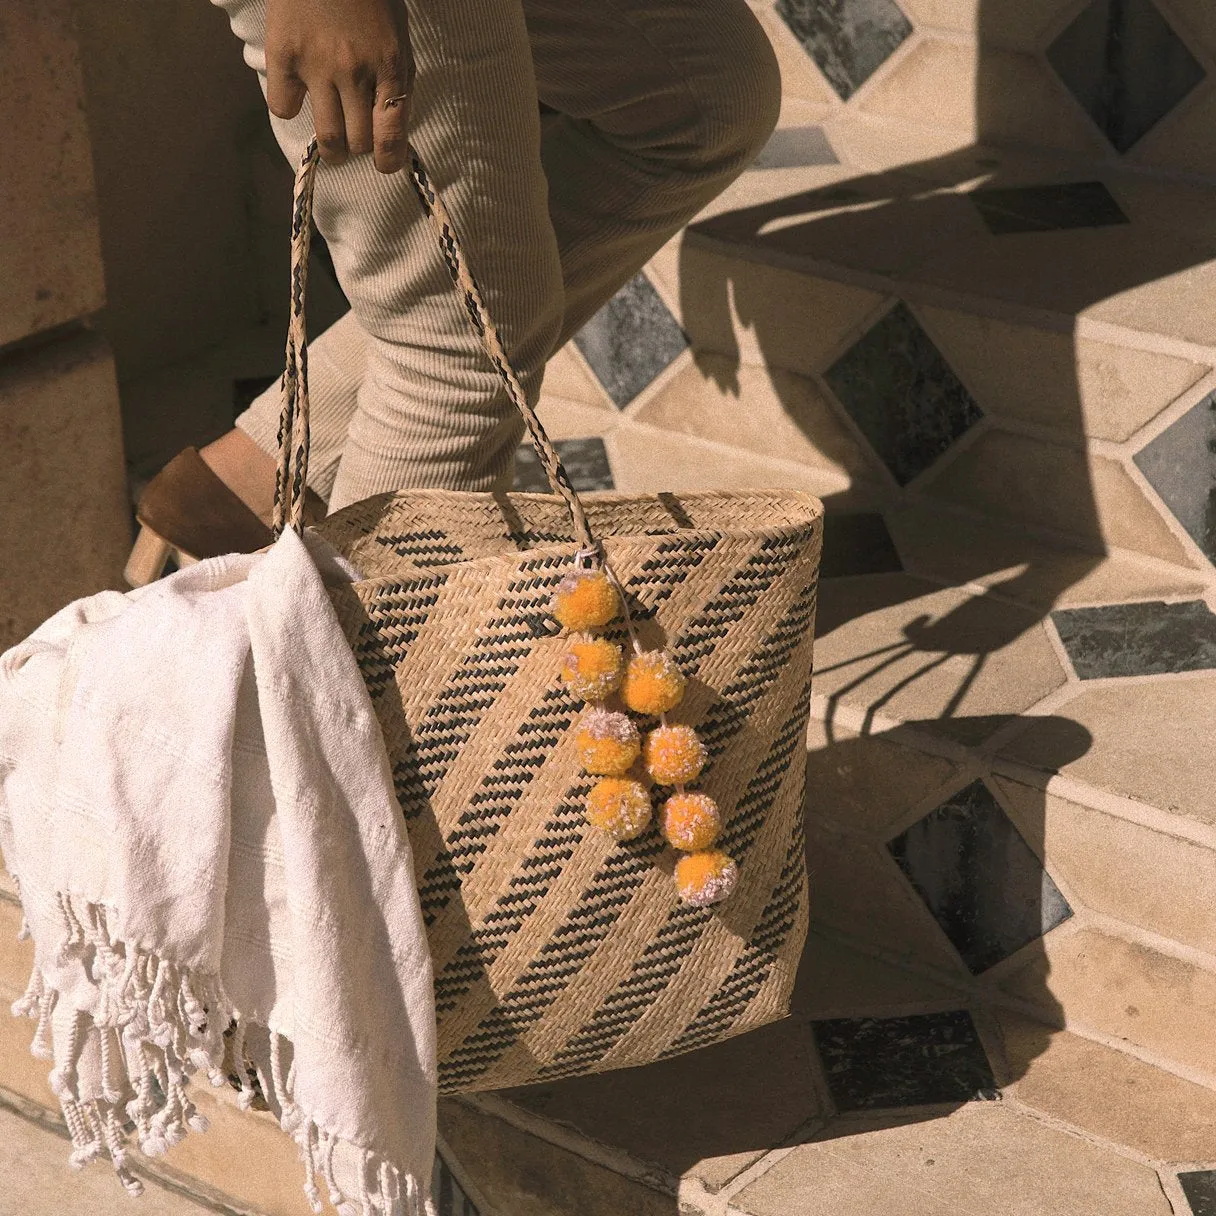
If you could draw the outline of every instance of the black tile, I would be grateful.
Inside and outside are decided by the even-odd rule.
[[[1205,78],[1203,69],[1151,0],[1093,0],[1048,48],[1047,57],[1057,73],[1118,151],[1126,152]]]
[[[1136,464],[1178,521],[1212,562],[1216,564],[1216,394],[1211,394],[1188,411],[1134,457]]]
[[[556,441],[555,446],[575,490],[579,492],[614,489],[614,480],[603,440],[598,437],[590,437]],[[521,444],[516,455],[516,470],[513,488],[518,491],[549,493],[550,488],[539,459],[529,443]]]
[[[978,974],[1032,942],[1071,916],[1071,909],[1040,862],[981,780],[969,785],[887,845],[892,856],[922,898],[971,971]]]
[[[985,188],[974,191],[969,196],[991,233],[997,235],[1107,226],[1128,223],[1128,218],[1102,181],[1093,181],[1010,188]]]
[[[1216,1170],[1194,1171],[1179,1174],[1179,1180],[1193,1216],[1216,1216]]]
[[[823,128],[818,125],[776,129],[752,163],[753,168],[767,169],[807,167],[838,164],[839,160],[834,151]]]
[[[820,572],[822,578],[902,572],[903,565],[882,515],[876,513],[830,515],[825,519],[823,549]]]
[[[965,1009],[932,1014],[889,1018],[856,1018],[815,1021],[812,1028],[831,1095],[838,1112],[905,1107],[995,1098],[997,1085],[970,1015]]]
[[[912,32],[911,24],[894,0],[777,0],[776,10],[842,99],[847,100],[889,57]]]
[[[244,412],[261,393],[271,385],[280,381],[281,375],[277,373],[270,375],[240,378],[232,380],[233,411],[234,419]]]
[[[826,372],[827,383],[901,486],[925,470],[984,415],[906,305],[900,302]]]
[[[1079,678],[1090,679],[1173,673],[1216,669],[1216,617],[1202,600],[1171,604],[1158,601],[1055,610],[1051,617]]]
[[[687,348],[687,338],[645,275],[637,274],[573,337],[576,345],[617,407],[626,406]]]

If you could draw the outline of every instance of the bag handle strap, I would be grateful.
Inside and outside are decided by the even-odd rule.
[[[291,234],[291,292],[285,367],[282,382],[282,411],[280,419],[273,528],[276,538],[286,526],[302,532],[309,449],[309,416],[305,301],[311,233],[310,229],[315,178],[319,157],[316,136],[310,140],[296,172]],[[510,400],[522,415],[552,491],[565,501],[584,562],[597,565],[602,561],[602,547],[591,532],[584,509],[559,456],[525,394],[482,299],[441,196],[431,184],[415,149],[409,146],[409,177],[421,204],[434,229],[443,257],[462,300],[471,326],[503,382]]]

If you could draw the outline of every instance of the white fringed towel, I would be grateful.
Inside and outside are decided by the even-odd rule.
[[[66,607],[0,659],[0,850],[17,883],[36,954],[29,990],[13,1011],[38,1019],[32,1052],[53,1061],[51,1080],[73,1136],[73,1165],[108,1156],[130,1191],[141,1189],[123,1156],[131,1136],[150,1155],[205,1127],[189,1099],[192,1073],[222,1084],[226,1030],[233,1058],[250,1060],[282,1125],[300,1145],[309,1197],[319,1212],[321,1184],[341,1211],[368,1216],[418,1216],[429,1211],[436,1108],[435,1022],[431,968],[408,843],[377,721],[356,664],[326,596],[323,580],[353,576],[317,539],[287,532],[265,554],[212,559],[128,595],[108,591]],[[246,1068],[242,1103],[254,1099]]]

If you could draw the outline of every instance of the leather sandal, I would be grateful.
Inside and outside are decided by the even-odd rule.
[[[252,553],[273,543],[272,530],[218,477],[193,446],[181,451],[146,485],[135,513],[140,530],[123,573],[129,586],[140,587],[159,578],[171,557],[180,567],[208,558],[234,552]],[[309,490],[305,516],[309,523],[325,516],[325,506],[320,498]]]

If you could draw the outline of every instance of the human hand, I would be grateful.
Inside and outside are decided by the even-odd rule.
[[[310,96],[320,155],[327,164],[343,165],[350,156],[373,152],[376,169],[392,174],[405,164],[410,95],[414,78],[414,64],[409,42],[406,8],[402,0],[267,0],[266,38],[267,100],[271,113],[285,120],[298,115],[306,93]],[[385,99],[406,95],[406,100],[388,107]]]

